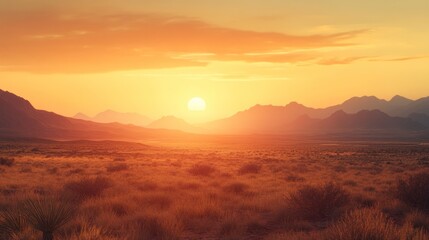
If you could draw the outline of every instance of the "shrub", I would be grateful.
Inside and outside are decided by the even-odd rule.
[[[220,239],[232,240],[233,239],[241,239],[245,233],[246,230],[245,225],[245,221],[235,214],[231,214],[226,212],[225,215],[221,221],[219,231]]]
[[[166,209],[170,207],[172,205],[173,201],[173,200],[169,195],[165,194],[161,194],[157,193],[158,194],[151,194],[145,197],[145,199],[143,200],[146,206],[150,206],[151,208]]]
[[[12,210],[10,209],[0,213],[0,238],[3,239],[7,239],[12,238],[24,229],[25,225],[25,220],[21,212],[16,209]]]
[[[297,214],[307,220],[316,221],[325,220],[335,216],[336,213],[349,202],[349,195],[344,189],[337,185],[332,183],[328,183],[318,186],[304,186],[288,196],[287,200],[291,208],[295,210]]]
[[[290,175],[286,176],[285,180],[289,182],[304,182],[305,180],[306,179],[298,175],[292,174],[288,174]]]
[[[211,166],[202,164],[199,164],[195,165],[189,169],[189,173],[195,176],[210,176],[214,171],[215,173],[215,168],[214,168]]]
[[[397,198],[408,205],[419,209],[425,211],[429,211],[429,174],[425,173],[423,173],[412,176],[405,180],[399,180],[397,184],[396,192]]]
[[[313,233],[303,232],[289,232],[285,233],[276,233],[265,238],[263,239],[270,240],[317,240],[322,239],[320,235],[317,233],[311,232]]]
[[[180,234],[181,236],[182,229],[179,224],[171,219],[154,217],[155,216],[145,216],[137,219],[137,227],[133,239],[138,240],[144,239],[159,240],[176,240],[180,239]]]
[[[109,235],[107,231],[99,227],[93,226],[89,226],[85,225],[77,232],[72,234],[68,239],[69,240],[96,240],[100,239],[105,240],[118,240],[120,239],[115,237],[109,236]]]
[[[11,167],[13,164],[14,166],[15,161],[16,160],[12,158],[0,157],[0,166],[4,166]]]
[[[89,198],[95,197],[99,197],[104,191],[112,185],[110,180],[106,178],[100,177],[96,177],[98,178],[89,178],[71,182],[67,183],[64,187],[65,190],[71,192],[76,197],[82,200]]]
[[[421,212],[413,212],[406,216],[405,222],[406,222],[412,226],[414,228],[419,229],[423,229],[427,231],[429,231],[429,216]]]
[[[410,224],[406,224],[398,231],[399,239],[402,240],[425,240],[429,239],[429,235],[428,232],[421,228],[415,228],[411,225]]]
[[[54,232],[55,232],[70,221],[73,217],[75,212],[75,207],[63,199],[62,200],[53,198],[47,198],[45,199],[31,199],[24,202],[23,207],[23,212],[28,222],[36,229],[43,233],[43,240],[54,240]]]
[[[238,171],[239,174],[256,174],[260,172],[261,168],[261,166],[257,164],[253,163],[250,163],[243,165]]]
[[[158,189],[159,187],[157,183],[155,182],[149,181],[145,181],[147,182],[144,182],[137,186],[138,189],[142,191],[154,191]]]
[[[228,193],[241,194],[245,192],[249,187],[248,185],[243,183],[237,182],[236,183],[232,183],[224,187],[224,191]]]
[[[330,227],[326,232],[325,240],[394,240],[399,239],[398,234],[398,230],[394,223],[389,219],[382,213],[374,209],[362,209],[353,212],[349,214],[337,223]]]
[[[125,163],[120,163],[118,164],[114,164],[107,167],[106,168],[108,172],[116,172],[128,170],[128,165]]]

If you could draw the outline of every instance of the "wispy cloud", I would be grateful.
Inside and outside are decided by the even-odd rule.
[[[371,61],[375,61],[392,62],[400,62],[405,61],[418,60],[422,59],[429,58],[429,56],[406,56],[404,57],[389,58],[377,59],[371,59]]]
[[[11,67],[0,69],[5,71],[25,71],[43,73],[67,73],[100,72],[137,69],[168,68],[186,66],[203,66],[212,61],[277,62],[293,63],[318,58],[312,53],[293,53],[271,54],[276,51],[307,50],[330,47],[339,47],[353,45],[352,40],[358,35],[363,34],[365,30],[341,32],[330,34],[324,34],[300,36],[273,32],[264,32],[248,31],[212,25],[192,18],[149,14],[83,15],[77,15],[54,12],[42,12],[8,13],[2,12],[0,16],[0,65]],[[257,55],[247,54],[258,51]]]
[[[359,57],[354,57],[336,58],[332,58],[322,59],[317,62],[317,64],[324,65],[340,65],[349,64],[363,59],[367,59],[369,57],[361,56]]]

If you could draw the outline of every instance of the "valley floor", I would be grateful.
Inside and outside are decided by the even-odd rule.
[[[429,145],[409,143],[381,143],[359,142],[354,143],[292,142],[266,142],[262,144],[226,144],[218,143],[194,144],[190,147],[182,146],[152,146],[140,144],[115,142],[87,142],[1,141],[0,146],[0,212],[9,213],[0,215],[0,227],[11,229],[10,216],[21,216],[22,209],[28,210],[28,198],[43,206],[48,201],[72,205],[73,213],[65,224],[54,231],[56,239],[76,240],[105,239],[268,239],[428,239],[429,223],[428,205],[421,204],[429,198],[426,185],[414,188],[415,194],[423,194],[417,203],[407,194],[414,185],[412,179],[429,183]],[[10,234],[4,234],[4,239],[40,239],[43,230],[28,217],[28,212],[23,214],[19,228],[10,230]],[[376,237],[372,238],[350,238],[357,234]]]

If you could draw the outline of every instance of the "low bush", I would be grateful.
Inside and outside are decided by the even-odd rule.
[[[381,212],[377,210],[373,209],[360,209],[362,210],[357,210],[349,214],[337,223],[332,226],[326,231],[326,235],[324,239],[329,240],[399,240],[398,230],[393,221],[388,218]]]
[[[21,232],[24,228],[26,224],[25,225],[25,220],[22,213],[17,209],[9,209],[4,211],[0,212],[0,239],[11,239]]]
[[[16,160],[12,158],[0,157],[0,166],[5,166],[10,167],[14,165],[15,161]]]
[[[69,240],[118,240],[121,238],[117,238],[109,235],[108,231],[96,226],[88,226],[84,225],[78,232],[72,234],[68,239]]]
[[[116,172],[128,170],[129,167],[128,166],[126,163],[117,163],[119,164],[114,164],[106,167],[107,171],[110,172]]]
[[[156,240],[179,240],[182,232],[182,229],[179,224],[175,221],[170,219],[164,218],[160,218],[153,216],[141,216],[136,221],[136,231],[132,239],[135,240],[147,239]]]
[[[75,197],[82,200],[89,198],[102,196],[100,195],[108,188],[112,186],[112,185],[111,181],[107,178],[99,177],[95,178],[89,178],[70,182],[65,185],[64,188],[66,191],[72,193],[74,197]]]
[[[349,194],[341,187],[335,184],[331,183],[327,183],[319,186],[312,186],[308,185],[301,188],[287,197],[287,200],[289,204],[289,207],[296,211],[298,215],[303,217],[304,219],[312,221],[320,221],[329,219],[336,215],[350,200]]]
[[[396,194],[397,198],[406,204],[412,207],[425,211],[429,211],[429,173],[421,173],[409,177],[408,179],[398,181],[396,189]]]
[[[209,176],[213,173],[215,172],[215,168],[214,168],[211,166],[202,164],[198,164],[193,166],[189,169],[189,173],[195,176]]]
[[[238,173],[242,175],[245,174],[255,174],[259,173],[262,167],[259,165],[255,163],[249,163],[240,167],[240,170],[239,168]]]
[[[237,183],[232,183],[224,187],[224,191],[228,193],[240,194],[245,193],[245,192],[249,187],[248,185],[240,182],[235,182]]]
[[[71,204],[63,199],[49,198],[43,199],[29,199],[23,203],[23,213],[27,221],[36,229],[43,233],[43,240],[54,240],[54,233],[70,221],[71,221],[75,214],[76,208]]]

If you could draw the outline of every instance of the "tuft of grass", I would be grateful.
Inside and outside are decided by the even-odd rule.
[[[326,235],[324,239],[329,240],[399,240],[398,232],[397,228],[391,219],[387,218],[383,213],[377,210],[373,209],[360,209],[362,210],[357,210],[349,214],[337,223],[332,226],[326,231]]]
[[[70,221],[71,221],[74,216],[76,209],[73,205],[63,199],[49,198],[45,198],[43,199],[40,198],[36,199],[29,199],[24,202],[22,208],[24,214],[28,222],[37,230],[41,231],[43,234],[43,240],[54,240],[54,233]]]
[[[3,239],[7,239],[12,238],[18,234],[25,228],[26,224],[23,214],[17,209],[9,209],[2,212],[0,212],[0,238]]]
[[[399,180],[396,187],[396,195],[398,199],[410,206],[424,211],[429,211],[429,173],[421,173],[409,177],[408,179],[403,180]]]
[[[245,164],[239,168],[238,173],[242,175],[247,174],[258,174],[261,170],[262,167],[259,165],[255,163],[247,163],[249,164]]]
[[[0,157],[0,166],[5,166],[10,167],[14,165],[15,161],[16,160],[12,158]]]
[[[215,168],[214,168],[211,166],[203,164],[196,164],[189,169],[189,173],[195,176],[209,176],[213,173],[215,172]]]
[[[119,164],[114,164],[106,167],[107,171],[110,172],[115,172],[124,171],[129,169],[129,166],[125,163],[117,163]]]
[[[81,200],[83,200],[94,197],[98,197],[108,188],[112,186],[112,185],[111,181],[107,178],[102,177],[98,177],[96,178],[88,178],[77,181],[70,182],[65,185],[64,188],[67,191],[71,192],[76,197]]]
[[[152,181],[146,181],[142,183],[137,186],[137,188],[141,191],[154,191],[158,189],[159,187],[157,183]]]
[[[144,200],[143,200],[146,205],[152,207],[150,208],[163,209],[167,209],[172,205],[174,201],[173,200],[170,196],[166,194],[157,193],[155,194],[150,194],[146,196]]]
[[[288,174],[290,175],[286,176],[285,180],[288,182],[304,182],[305,180],[305,178],[301,176],[293,174]]]
[[[100,239],[105,240],[119,240],[119,238],[113,237],[109,235],[108,231],[102,228],[96,226],[92,226],[84,225],[80,230],[75,233],[74,233],[67,239],[70,240],[96,240]]]
[[[137,225],[136,229],[137,229],[132,239],[135,240],[151,239],[152,240],[179,240],[182,232],[181,226],[175,221],[171,219],[165,218],[160,218],[153,216],[141,216],[136,221]]]
[[[406,222],[416,229],[422,229],[429,232],[429,216],[421,212],[417,211],[416,211],[407,215],[405,221]]]
[[[248,190],[249,186],[246,184],[240,182],[236,182],[228,185],[223,188],[225,192],[230,193],[238,194],[242,194],[246,192]]]
[[[329,219],[336,215],[350,200],[349,194],[341,187],[333,183],[325,183],[327,184],[316,186],[312,186],[308,185],[304,186],[288,196],[287,201],[292,209],[296,211],[298,215],[303,217],[304,219],[312,221],[321,221]]]

